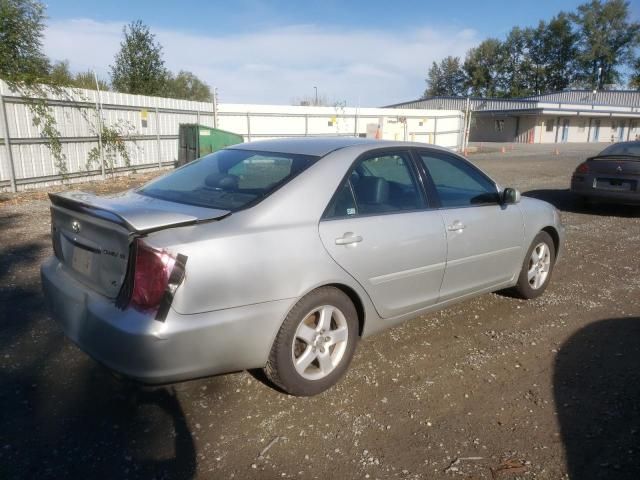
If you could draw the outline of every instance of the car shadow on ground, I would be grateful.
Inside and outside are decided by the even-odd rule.
[[[196,475],[197,463],[195,444],[181,404],[172,387],[145,388],[116,378],[71,345],[48,314],[41,291],[38,272],[41,258],[47,254],[48,244],[36,238],[19,246],[0,246],[0,413],[0,479],[25,478],[190,478]],[[3,217],[1,221],[3,228],[11,225],[17,218]]]
[[[524,192],[523,195],[533,198],[540,199],[552,204],[559,210],[565,212],[578,213],[605,216],[631,218],[636,217],[640,217],[640,206],[620,205],[613,203],[603,203],[595,202],[585,204],[578,196],[574,194],[568,189],[537,189]]]
[[[597,479],[640,479],[640,317],[631,317],[601,320],[586,326],[573,335],[563,344],[556,357],[554,375],[554,393],[563,442],[565,446],[569,478],[582,480]]]

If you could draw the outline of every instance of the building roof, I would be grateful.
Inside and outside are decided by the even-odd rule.
[[[609,91],[569,90],[519,98],[493,98],[471,97],[449,96],[431,97],[387,106],[391,108],[408,108],[431,109],[465,110],[468,102],[471,110],[476,112],[485,111],[489,112],[523,110],[555,109],[557,110],[596,109],[600,111],[608,111],[606,107],[612,107],[616,112],[620,112],[620,106],[624,110],[636,113],[640,111],[640,91],[623,90]]]

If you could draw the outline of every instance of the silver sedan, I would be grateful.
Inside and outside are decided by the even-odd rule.
[[[297,395],[315,395],[336,383],[348,367],[359,340],[411,318],[487,292],[509,289],[523,298],[534,298],[546,290],[565,235],[557,212],[549,203],[521,197],[516,189],[501,187],[468,161],[448,150],[417,143],[342,138],[273,140],[237,145],[204,157],[132,191],[108,198],[77,192],[50,194],[54,254],[41,265],[43,288],[52,311],[68,337],[99,362],[124,375],[148,383],[163,383],[247,369],[263,368],[268,378],[284,391]]]

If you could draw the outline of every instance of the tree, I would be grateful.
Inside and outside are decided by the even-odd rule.
[[[458,57],[447,56],[438,64],[434,62],[429,70],[427,80],[427,88],[424,93],[423,97],[434,96],[452,96],[463,95],[465,91],[464,83],[465,77]]]
[[[69,61],[67,60],[55,62],[51,67],[49,73],[49,81],[56,85],[71,85],[73,82],[73,76],[71,72],[70,73]]]
[[[197,76],[190,72],[185,71],[181,71],[175,76],[169,74],[165,85],[164,94],[169,97],[204,102],[212,100],[212,94],[210,88],[206,83],[200,80]]]
[[[561,12],[550,20],[543,34],[543,49],[545,61],[545,75],[544,90],[549,91],[558,91],[566,89],[573,83],[577,76],[576,71],[578,59],[578,35],[573,31],[569,15],[563,12]]]
[[[630,21],[629,2],[622,0],[609,0],[603,3],[599,0],[593,0],[579,6],[576,13],[571,15],[571,19],[578,30],[579,40],[578,68],[577,75],[582,82],[594,88],[601,88],[605,85],[618,83],[621,79],[620,70],[621,66],[632,62],[635,48],[640,44],[640,23]]]
[[[114,63],[111,67],[112,84],[115,90],[126,93],[149,95],[159,95],[164,91],[168,75],[162,56],[162,46],[155,40],[155,36],[150,32],[149,27],[138,20],[123,28],[124,39],[121,43],[120,50],[116,55]]]
[[[548,58],[546,40],[547,24],[541,20],[536,28],[529,28],[525,30],[529,67],[529,84],[530,94],[539,94],[547,90],[546,85],[546,69]]]
[[[493,97],[500,93],[498,82],[498,78],[501,72],[501,64],[503,55],[501,42],[493,37],[480,43],[477,47],[470,49],[467,53],[463,66],[466,78],[465,83],[472,95]]]
[[[629,88],[640,90],[640,58],[637,58],[634,62],[632,72],[630,78],[629,84]]]
[[[48,59],[42,52],[42,42],[45,14],[45,6],[36,0],[0,0],[0,77],[10,81],[34,83],[47,76],[49,67]]]
[[[533,90],[530,84],[532,74],[531,70],[532,68],[531,61],[528,55],[529,32],[514,26],[507,36],[504,42],[500,45],[498,58],[496,59],[499,78],[498,83],[499,95],[507,95],[513,97],[517,97],[530,94]]]
[[[73,85],[78,88],[81,88],[91,90],[96,90],[96,78],[93,71],[89,70],[77,73],[73,80]],[[99,88],[102,91],[109,91],[109,86],[107,82],[99,78],[97,79]]]

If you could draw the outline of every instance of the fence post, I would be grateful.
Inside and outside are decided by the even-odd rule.
[[[358,126],[359,128],[358,121],[359,120],[358,113],[358,108],[356,108],[354,115],[354,137],[358,137],[359,135],[359,131]]]
[[[251,136],[250,115],[248,111],[246,114],[247,124],[247,136],[248,142],[250,142],[252,141]]]
[[[437,145],[437,132],[438,116],[434,117],[434,123],[433,140],[433,144],[436,145]]]
[[[0,114],[2,114],[5,133],[4,143],[6,147],[8,154],[9,167],[10,171],[10,175],[11,189],[13,193],[17,192],[17,187],[16,183],[14,163],[10,137],[9,127],[5,103],[2,95],[0,92]]]
[[[157,105],[156,104],[155,111],[155,121],[156,137],[157,147],[158,163],[158,167],[161,168],[162,167],[161,146],[160,133],[159,110]]]
[[[214,88],[213,99],[213,110],[214,124],[214,128],[218,128],[217,108],[217,88]]]

